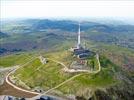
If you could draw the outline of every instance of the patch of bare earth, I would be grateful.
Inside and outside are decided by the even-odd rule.
[[[30,93],[29,93],[22,91],[16,89],[11,86],[5,82],[4,81],[3,85],[0,86],[0,95],[11,95],[17,97],[22,97],[29,98],[37,95]]]

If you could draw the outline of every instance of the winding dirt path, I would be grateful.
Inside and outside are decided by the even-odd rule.
[[[46,91],[45,92],[38,95],[28,100],[38,99],[36,98],[38,98],[42,95],[45,95],[51,91],[57,88],[58,88],[68,82],[72,80],[77,77],[78,77],[83,74],[84,74],[86,73],[81,73],[79,74],[78,74],[68,79],[56,86]],[[101,71],[101,67],[99,59],[99,55],[97,53],[96,56],[98,62],[98,66],[99,66],[98,70],[94,71],[89,71],[85,70],[87,71],[83,70],[85,71],[79,70],[81,71],[77,70],[74,70],[74,72],[86,72],[90,74],[90,73],[94,73],[95,74]],[[57,63],[62,65],[63,67],[64,65],[64,69],[70,70],[71,69],[67,69],[69,68],[64,64],[61,62],[55,60],[49,59],[50,60],[51,60]],[[47,59],[48,59],[48,58],[47,57]]]
[[[98,70],[94,71],[87,70],[79,69],[74,70],[76,69],[70,69],[63,63],[49,58],[46,59],[48,59],[63,66],[64,67],[63,70],[65,72],[73,73],[80,72],[95,73],[98,73],[101,69],[101,67],[99,59],[99,55],[97,54],[96,53],[96,57],[98,64],[98,68],[99,66]]]
[[[14,72],[20,68],[21,68],[28,64],[37,58],[38,57],[35,57],[33,58],[28,62],[20,66],[18,66],[7,74],[5,78],[5,84],[8,84],[8,88],[10,86],[15,89],[21,91],[23,92],[21,93],[25,92],[23,93],[33,94],[31,95],[36,95],[41,94],[33,91],[27,90],[26,90],[17,86],[10,81],[9,76],[14,73]]]
[[[16,90],[20,90],[19,91],[34,95],[34,97],[28,99],[31,100],[38,98],[42,95],[45,95],[49,92],[61,86],[75,78],[83,74],[83,73],[78,74],[68,79],[56,86],[48,90],[43,93],[39,93],[32,91],[23,89],[15,85],[11,82],[10,83],[9,77],[10,75],[14,73],[14,72],[20,68],[21,68],[33,61],[33,60],[37,58],[37,57],[30,60],[30,61],[20,66],[19,66],[13,70],[9,73],[7,75],[5,79],[6,83],[10,86],[16,89]],[[68,68],[64,63],[48,58],[46,58],[57,63],[63,66],[65,68],[62,70],[70,72],[81,72],[93,73],[97,73],[101,71],[101,68],[99,59],[99,55],[98,54],[96,55],[99,67],[98,70],[94,71],[89,71],[85,70],[87,71],[83,70],[85,71],[79,70],[74,70],[72,71],[72,69],[68,69]]]

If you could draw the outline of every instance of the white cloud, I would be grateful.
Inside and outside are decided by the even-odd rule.
[[[134,18],[134,1],[29,1],[18,1],[14,0],[16,1],[2,1],[1,4],[1,17],[4,18],[19,17],[23,18],[21,17],[119,17],[130,18]]]

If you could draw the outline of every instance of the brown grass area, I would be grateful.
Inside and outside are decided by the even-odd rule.
[[[18,97],[22,97],[29,98],[37,95],[33,94],[21,91],[14,88],[5,82],[4,81],[3,85],[0,86],[0,95],[10,95]]]

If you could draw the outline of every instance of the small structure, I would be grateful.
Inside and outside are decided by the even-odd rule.
[[[33,91],[40,93],[43,93],[45,91],[40,87],[38,86],[34,88]]]
[[[46,64],[47,63],[47,59],[45,57],[41,56],[39,56],[39,58],[42,64]]]
[[[79,48],[81,49],[75,49],[74,52],[73,52],[76,57],[77,55],[77,58],[81,59],[85,59],[90,57],[94,55],[95,53],[87,49]]]

